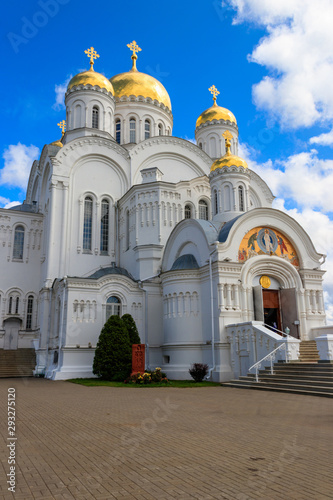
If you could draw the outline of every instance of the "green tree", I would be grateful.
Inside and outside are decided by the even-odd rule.
[[[130,314],[124,314],[121,319],[124,323],[125,324],[128,331],[131,344],[141,344],[141,342],[137,327],[135,322],[133,318]]]
[[[128,377],[131,372],[132,354],[131,344],[129,334],[126,325],[119,316],[113,315],[106,322],[101,332],[96,348],[93,364],[93,373],[99,377],[106,380],[123,380]]]

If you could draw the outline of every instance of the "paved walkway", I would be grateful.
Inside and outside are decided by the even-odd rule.
[[[161,388],[130,388],[84,387],[65,382],[53,382],[41,379],[2,379],[0,383],[1,460],[0,499],[32,499],[49,500],[86,499],[161,500],[167,499],[306,500],[333,499],[333,399],[216,387],[185,389]],[[17,482],[15,495],[7,491],[6,475],[9,471],[7,440],[7,387],[16,387],[17,428],[16,433]]]

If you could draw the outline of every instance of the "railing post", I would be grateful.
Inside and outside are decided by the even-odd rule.
[[[256,367],[256,383],[260,382],[259,381],[258,374],[259,369],[260,368]]]
[[[290,362],[289,361],[288,352],[288,338],[285,344],[284,343],[285,347],[285,351],[286,363]]]
[[[270,358],[271,366],[271,375],[273,375],[274,374],[273,369],[273,357],[271,354]]]

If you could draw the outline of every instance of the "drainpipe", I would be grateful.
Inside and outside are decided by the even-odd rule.
[[[116,225],[115,232],[115,253],[116,265],[119,266],[120,255],[119,236],[119,219],[118,221],[119,213],[119,205],[118,200],[115,204],[115,221]]]
[[[61,313],[61,323],[59,337],[58,359],[57,367],[54,371],[54,373],[59,372],[61,367],[60,362],[61,351],[62,343],[63,332],[64,314],[65,305],[66,285],[66,280],[67,276],[66,275],[63,279],[63,287],[64,285]]]
[[[212,373],[215,368],[215,333],[214,318],[213,297],[213,287],[212,266],[212,254],[217,250],[215,249],[210,253],[208,262],[209,264],[210,287],[210,291],[211,313],[211,334],[212,356],[212,367],[210,368],[208,373],[206,377],[207,379],[212,378]]]
[[[51,325],[51,316],[52,300],[52,296],[53,284],[51,288],[49,288],[49,295],[48,314],[48,325],[47,330],[46,349],[45,369],[45,371],[44,373],[46,374],[48,367],[49,344]]]

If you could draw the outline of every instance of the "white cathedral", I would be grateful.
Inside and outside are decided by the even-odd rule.
[[[66,118],[61,139],[44,146],[39,160],[32,165],[24,204],[0,211],[1,262],[0,297],[0,349],[34,348],[36,353],[35,373],[54,380],[91,376],[95,348],[101,329],[110,315],[130,313],[136,322],[142,343],[146,345],[146,366],[151,369],[160,366],[172,379],[187,379],[190,365],[195,362],[208,363],[212,380],[226,381],[245,373],[250,365],[282,342],[286,343],[291,357],[297,358],[300,341],[320,338],[327,343],[320,356],[329,359],[322,284],[324,256],[317,252],[309,236],[295,220],[272,206],[274,197],[268,186],[238,155],[238,129],[235,115],[216,103],[217,89],[211,86],[214,104],[198,116],[195,131],[196,144],[172,135],[173,119],[170,97],[162,84],[150,75],[140,72],[136,66],[138,46],[132,41],[132,68],[109,79],[94,70],[94,62],[98,55],[92,47],[86,51],[90,61],[90,69],[73,76],[65,94]]]

